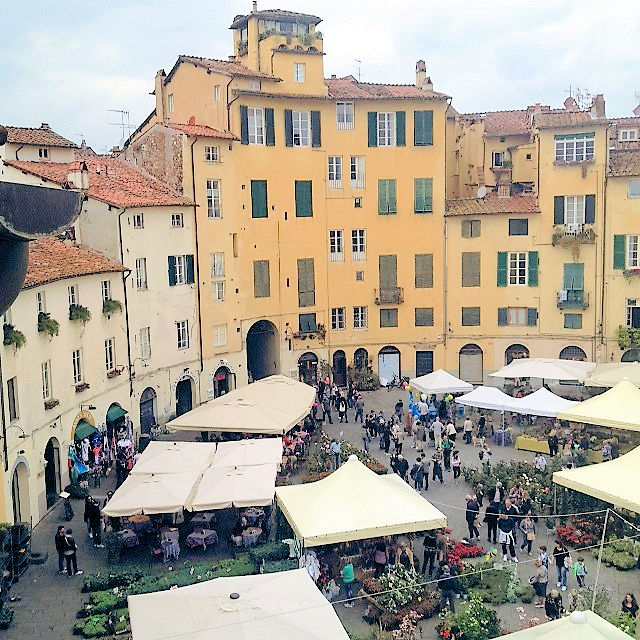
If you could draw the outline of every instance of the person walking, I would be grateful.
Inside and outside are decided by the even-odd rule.
[[[428,490],[429,486],[429,481],[430,461],[424,452],[422,455],[422,462],[421,462],[423,470],[424,476],[423,475],[424,481],[424,491]]]
[[[338,402],[338,407],[339,423],[348,423],[347,406],[347,401],[344,396],[340,396]]]
[[[426,397],[423,393],[421,396],[420,402],[418,403],[419,415],[420,422],[426,427],[428,421],[429,411],[429,407],[426,401]]]
[[[445,434],[442,439],[442,446],[444,469],[447,471],[451,472],[451,454],[453,447],[453,442],[449,439],[448,435]]]
[[[331,409],[331,402],[330,398],[325,395],[322,402],[323,410],[323,420],[325,423],[328,419],[329,424],[333,424],[332,420]]]
[[[550,620],[555,620],[561,618],[564,612],[564,608],[561,596],[557,589],[552,589],[545,599],[545,603],[544,604],[546,617]]]
[[[331,443],[330,450],[332,454],[334,471],[338,469],[341,463],[341,455],[342,451],[340,442],[334,439]]]
[[[88,528],[90,532],[90,536],[93,540],[93,543],[96,548],[104,548],[101,535],[102,531],[101,511],[98,502],[92,497],[88,495],[85,505],[84,519],[87,523]]]
[[[391,440],[391,428],[389,424],[385,423],[383,427],[381,438],[384,446],[383,447],[386,455],[389,455],[389,452]]]
[[[523,539],[522,543],[520,547],[521,550],[527,547],[527,552],[530,557],[532,555],[531,551],[533,542],[536,536],[535,531],[535,524],[533,520],[529,514],[525,518],[521,520],[519,527],[523,534]]]
[[[533,586],[536,597],[535,607],[540,608],[544,606],[548,581],[548,571],[547,569],[540,560],[536,560],[534,564],[535,568],[535,574],[530,578],[530,582]]]
[[[65,572],[64,567],[65,563],[64,558],[64,552],[66,548],[65,533],[65,526],[59,525],[57,529],[57,533],[55,535],[55,545],[58,556],[58,574],[64,574]]]
[[[389,559],[389,557],[386,545],[384,542],[380,541],[376,545],[374,553],[374,577],[379,578],[384,572]]]
[[[518,515],[518,511],[512,504],[510,499],[506,498],[503,505],[500,506],[497,525],[499,532],[499,536],[498,540],[502,547],[503,558],[503,562],[508,562],[507,547],[508,547],[510,556],[513,563],[519,562],[516,556],[514,532],[516,525],[516,520]]]
[[[453,422],[453,421],[450,420],[446,426],[446,428],[445,432],[449,439],[452,443],[455,443],[457,435],[457,431]]]
[[[362,435],[363,447],[364,451],[368,452],[369,451],[368,446],[371,438],[370,435],[369,430],[365,424],[362,424],[362,429],[361,427]]]
[[[565,592],[567,588],[567,568],[565,564],[565,561],[569,555],[568,550],[560,540],[556,540],[552,554],[556,568],[557,574],[557,582],[556,586],[561,588]]]
[[[466,507],[465,518],[467,523],[469,534],[469,542],[472,542],[474,535],[479,541],[479,531],[476,525],[476,522],[479,516],[479,507],[475,497],[471,495],[466,495]]]
[[[401,454],[402,452],[404,440],[404,431],[400,425],[401,424],[397,424],[397,423],[393,425],[393,437],[395,449],[396,454]]]
[[[453,477],[457,484],[459,484],[459,478],[461,474],[461,461],[459,453],[457,450],[454,450],[452,454],[451,463],[453,470]]]
[[[65,543],[63,554],[65,558],[68,576],[72,577],[76,575],[82,575],[84,571],[78,570],[77,561],[77,545],[72,534],[72,529],[69,529],[64,532]]]
[[[440,448],[436,448],[436,450],[432,456],[433,471],[432,472],[432,481],[436,482],[435,481],[437,476],[441,484],[445,484],[443,480],[442,467],[442,452]]]
[[[437,449],[441,448],[442,444],[443,425],[439,418],[438,418],[433,422],[432,426],[434,437],[435,442],[434,442],[436,450]]]
[[[357,395],[357,399],[356,399],[354,404],[355,410],[355,417],[354,421],[358,423],[358,419],[362,423],[363,421],[365,404],[363,399],[361,395]]]
[[[473,424],[469,416],[464,420],[463,427],[463,438],[466,444],[471,444],[472,439]]]
[[[441,608],[444,609],[448,608],[453,614],[455,611],[455,589],[456,579],[451,575],[451,571],[449,565],[445,564],[442,568],[438,583],[441,593]]]
[[[487,536],[487,541],[490,543],[497,544],[497,523],[499,512],[500,503],[492,500],[489,505],[486,507],[485,512],[484,522],[487,523],[488,531]]]
[[[407,460],[401,455],[403,454],[398,454],[397,458],[396,467],[396,473],[404,480],[408,482],[408,474],[409,464]]]
[[[637,618],[640,608],[635,597],[633,593],[627,593],[624,597],[621,606],[621,611],[631,616],[631,618],[635,620]]]
[[[351,608],[355,606],[355,602],[352,601],[353,595],[353,584],[355,580],[354,568],[352,563],[349,562],[344,565],[340,571],[340,573],[346,593],[346,598],[351,601],[343,603],[346,608]]]
[[[429,530],[426,534],[423,540],[424,554],[423,558],[422,573],[427,576],[427,567],[428,569],[428,575],[431,579],[433,572],[437,550],[437,536],[434,530]]]
[[[478,503],[478,505],[481,509],[483,506],[483,502],[485,495],[484,486],[482,483],[478,483],[475,492],[476,499]]]
[[[550,431],[547,441],[549,449],[550,457],[554,457],[558,452],[558,448],[559,442],[556,429],[555,428]]]
[[[584,557],[578,557],[576,562],[573,566],[573,572],[575,576],[577,581],[578,587],[581,590],[585,588],[585,583],[587,570],[585,564]]]
[[[425,425],[420,421],[416,419],[414,426],[414,436],[416,444],[416,450],[419,452],[423,452],[425,439],[426,429]]]

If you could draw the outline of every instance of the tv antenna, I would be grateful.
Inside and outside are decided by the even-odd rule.
[[[361,79],[361,65],[362,61],[358,59],[354,59],[354,60],[357,64],[357,72],[358,80],[360,83]]]
[[[122,135],[122,140],[126,140],[131,134],[131,133],[134,128],[130,121],[130,114],[128,110],[111,109],[107,110],[112,113],[116,113],[120,114],[120,122],[110,122],[109,125],[114,126],[120,127]]]

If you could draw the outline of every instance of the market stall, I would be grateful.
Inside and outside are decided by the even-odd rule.
[[[522,414],[549,417],[556,417],[559,412],[565,411],[578,404],[578,402],[565,399],[543,387],[534,392],[519,398],[510,398],[504,407],[506,411]]]
[[[535,378],[564,381],[577,381],[582,382],[587,376],[596,367],[596,363],[560,359],[538,358],[519,358],[495,372],[488,375],[492,377],[503,378]]]
[[[462,405],[467,406],[491,410],[504,411],[507,404],[514,399],[497,388],[493,387],[480,386],[476,388],[471,392],[456,398],[455,402]]]
[[[233,467],[259,465],[270,463],[281,464],[283,449],[282,438],[254,438],[235,441],[219,442],[212,463],[212,467]]]
[[[216,449],[216,443],[192,442],[179,442],[151,441],[148,445],[135,464],[130,473],[135,475],[146,474],[168,474],[195,472],[202,472],[212,463]]]
[[[465,393],[473,390],[473,385],[458,378],[441,369],[410,380],[409,383],[412,388],[421,393],[428,394],[457,393]]]
[[[167,638],[187,637],[191,640],[225,640],[229,638],[244,639],[279,640],[292,637],[298,640],[348,640],[348,636],[333,608],[317,588],[305,568],[268,574],[218,578],[195,585],[143,595],[129,596],[128,603],[132,636],[133,640],[163,640]]]
[[[635,386],[640,387],[640,363],[636,362],[622,362],[620,363],[608,363],[598,364],[596,367],[584,381],[585,386],[609,388],[624,380],[632,382]]]

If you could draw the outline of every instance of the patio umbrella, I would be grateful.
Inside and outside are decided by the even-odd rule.
[[[473,385],[458,378],[441,369],[410,380],[409,385],[421,393],[429,394],[456,393],[458,392],[465,393],[473,390]]]
[[[280,465],[282,461],[283,446],[281,438],[253,438],[235,441],[220,442],[213,458],[212,467],[235,467],[273,463]]]
[[[557,359],[537,358],[522,358],[513,360],[510,364],[489,375],[493,377],[504,378],[537,378],[555,380],[576,380],[580,382],[584,381],[589,372],[595,368],[596,363]]]
[[[210,465],[216,449],[216,443],[194,442],[179,442],[151,441],[130,472],[134,474],[147,474],[197,472],[201,473]]]
[[[612,387],[622,380],[627,380],[633,383],[635,386],[640,387],[640,363],[636,362],[623,362],[619,363],[608,363],[598,364],[591,374],[585,379],[584,383],[586,386],[601,387]]]

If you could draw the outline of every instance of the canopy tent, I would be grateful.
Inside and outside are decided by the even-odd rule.
[[[455,399],[455,403],[479,408],[504,411],[506,405],[514,399],[495,387],[489,387],[481,386],[468,393]]]
[[[614,460],[591,465],[559,471],[553,474],[554,483],[591,496],[619,507],[625,508],[635,512],[640,512],[640,448],[640,446]]]
[[[168,638],[186,637],[190,640],[227,640],[231,638],[238,640],[281,640],[285,637],[300,640],[348,640],[348,636],[332,606],[315,585],[305,568],[266,574],[218,578],[181,588],[128,597],[128,603],[132,636],[133,640],[164,640]]]
[[[313,387],[282,375],[274,375],[255,382],[210,401],[178,417],[166,425],[173,429],[276,434],[283,435],[308,415],[317,393]]]
[[[640,390],[632,382],[623,380],[607,391],[597,396],[588,399],[563,412],[557,414],[558,419],[633,431],[640,431]]]
[[[115,517],[143,514],[174,513],[181,511],[189,502],[200,475],[197,471],[187,473],[177,473],[138,475],[132,473],[116,491],[103,510],[104,514]]]
[[[371,471],[353,455],[329,476],[313,483],[276,487],[276,500],[296,535],[307,547],[446,527],[447,517],[437,509],[395,474],[381,476]]]
[[[88,438],[98,431],[96,427],[92,425],[87,421],[83,418],[78,421],[75,429],[74,436],[74,440],[79,441]]]
[[[428,374],[409,380],[410,386],[421,393],[428,394],[455,393],[465,393],[473,390],[473,385],[455,377],[442,369],[440,369]]]
[[[603,618],[588,609],[587,611],[574,611],[568,616],[505,635],[503,638],[510,640],[628,640],[630,636]]]
[[[269,463],[281,464],[283,447],[281,438],[254,438],[235,441],[220,442],[213,458],[212,467],[236,467],[258,465]]]
[[[127,411],[118,404],[114,402],[109,408],[106,415],[106,423],[113,423],[127,414]]]
[[[493,377],[504,378],[537,378],[555,380],[576,380],[582,382],[595,367],[596,363],[560,359],[538,358],[520,358],[514,360],[508,365],[489,375]]]
[[[568,410],[579,402],[565,399],[551,392],[547,389],[543,387],[536,391],[521,398],[510,398],[510,400],[505,406],[506,411],[522,414],[549,417],[555,417],[559,412]]]
[[[277,470],[276,463],[271,463],[246,467],[211,467],[205,471],[192,499],[188,506],[189,510],[202,511],[234,507],[267,506],[273,502]]]
[[[592,373],[585,379],[584,383],[586,386],[601,387],[612,387],[622,380],[628,380],[640,388],[640,362],[622,362],[620,363],[608,363],[598,364]]]
[[[202,473],[211,463],[216,451],[216,443],[150,441],[131,471],[131,474],[155,474],[195,472]]]

